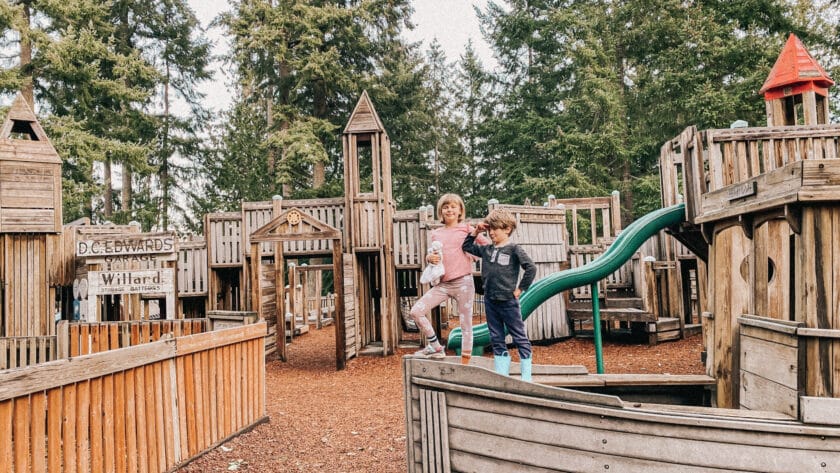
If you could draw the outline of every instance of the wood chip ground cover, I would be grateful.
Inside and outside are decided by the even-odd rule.
[[[238,471],[273,472],[397,473],[406,471],[406,456],[401,357],[415,350],[402,348],[395,357],[360,357],[349,361],[346,370],[335,372],[334,349],[334,326],[318,330],[312,329],[288,346],[289,362],[268,359],[266,369],[266,404],[270,421],[224,444],[178,470],[183,473]],[[704,374],[700,358],[702,347],[701,337],[697,335],[686,339],[654,346],[604,342],[604,363],[607,373],[645,373]],[[548,346],[534,346],[534,363],[584,365],[591,372],[595,372],[595,356],[592,340],[571,338]]]

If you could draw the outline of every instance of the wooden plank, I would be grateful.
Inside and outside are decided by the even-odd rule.
[[[757,410],[780,412],[795,417],[798,413],[798,398],[799,392],[795,389],[788,388],[747,371],[742,371],[740,379],[740,404],[743,408]],[[749,395],[751,391],[757,394]]]
[[[55,388],[47,391],[47,406],[46,410],[47,418],[47,433],[47,471],[60,471],[62,463],[62,452],[61,431],[62,415],[63,411],[62,404],[62,388]],[[7,458],[1,451],[2,458]]]
[[[74,473],[77,471],[76,466],[76,414],[77,410],[76,403],[76,384],[70,384],[63,387],[63,420],[62,425],[63,445],[68,447],[63,448],[63,471]]]
[[[89,429],[90,421],[90,398],[91,380],[85,380],[76,384],[76,430],[74,447],[76,448],[76,470],[82,472],[88,471],[90,464],[90,433]]]
[[[840,410],[840,399],[834,398],[804,396],[800,397],[801,414],[803,422],[822,425],[831,425],[836,426],[840,425],[840,420],[837,415]]]
[[[184,406],[195,406],[196,399],[195,390],[194,363],[193,354],[184,356],[184,377],[182,381],[185,386],[185,393]],[[198,453],[197,432],[198,432],[197,421],[194,408],[185,412],[187,423],[187,436],[188,458]]]
[[[798,364],[798,348],[775,343],[768,341],[746,336],[742,332],[741,343],[741,370],[757,375],[793,390],[798,390],[798,372],[800,368]]]
[[[134,376],[134,406],[136,415],[135,419],[136,447],[137,470],[142,473],[147,473],[151,471],[149,463],[149,449],[148,434],[150,429],[149,424],[149,416],[146,401],[146,379],[144,366],[140,366],[133,369],[131,374]]]
[[[167,340],[131,347],[114,352],[106,352],[73,358],[72,360],[60,360],[32,367],[26,370],[16,370],[0,372],[0,401],[31,393],[86,380],[93,377],[102,376],[175,356],[175,341]]]
[[[152,374],[153,383],[152,387],[153,391],[153,397],[155,421],[155,435],[156,445],[155,454],[157,461],[157,471],[162,472],[166,471],[170,465],[167,462],[167,427],[164,422],[164,399],[163,362],[157,362],[150,366],[147,366],[147,374],[150,370]]]
[[[183,355],[197,352],[221,346],[239,343],[244,341],[263,337],[266,332],[266,325],[264,321],[262,322],[209,332],[183,337],[176,339],[176,351],[177,355]]]
[[[13,407],[13,416],[14,420],[12,434],[11,438],[14,438],[14,458],[15,470],[19,472],[24,472],[29,471],[31,465],[29,452],[31,439],[29,427],[31,422],[30,411],[30,399],[27,395],[14,400]]]
[[[137,408],[136,403],[137,395],[137,391],[143,387],[135,385],[135,370],[129,370],[124,373],[119,373],[125,377],[125,402],[126,406],[125,429],[126,463],[128,467],[128,471],[133,472],[139,471],[138,437],[137,418]]]
[[[189,458],[188,443],[188,412],[186,408],[187,402],[185,381],[186,371],[186,357],[182,356],[175,359],[176,368],[177,390],[177,406],[179,407],[177,416],[178,420],[178,428],[179,436],[178,440],[179,450],[179,456],[183,459]]]
[[[104,416],[103,383],[103,378],[95,378],[90,381],[90,421],[89,425],[90,449],[89,467],[91,472],[104,471],[104,458],[107,454],[105,450],[112,451],[111,445],[112,437],[103,437],[104,433],[104,429],[103,420]],[[102,448],[107,444],[103,442],[107,442],[108,448]],[[111,381],[110,376],[107,381]]]

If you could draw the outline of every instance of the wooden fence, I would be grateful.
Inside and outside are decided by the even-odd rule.
[[[37,336],[33,337],[18,337],[0,338],[0,370],[25,367],[50,361],[57,359],[56,336]]]
[[[0,467],[0,471],[31,472],[127,471],[160,472],[167,471],[265,419],[265,380],[263,338],[267,326],[262,323],[164,340],[0,373]]]
[[[59,358],[73,357],[133,346],[157,341],[162,338],[183,336],[206,332],[210,330],[209,319],[188,319],[145,321],[99,322],[91,323],[79,323],[64,321],[58,323],[58,345]]]

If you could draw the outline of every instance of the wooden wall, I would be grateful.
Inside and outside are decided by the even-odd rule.
[[[50,286],[47,235],[42,234],[0,234],[0,281],[2,281],[2,324],[0,324],[0,337],[24,337],[50,335],[54,334],[55,290]]]

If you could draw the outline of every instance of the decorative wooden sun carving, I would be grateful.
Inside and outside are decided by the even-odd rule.
[[[292,211],[288,213],[287,218],[288,223],[293,226],[297,225],[300,223],[302,219],[300,213],[296,211]]]

